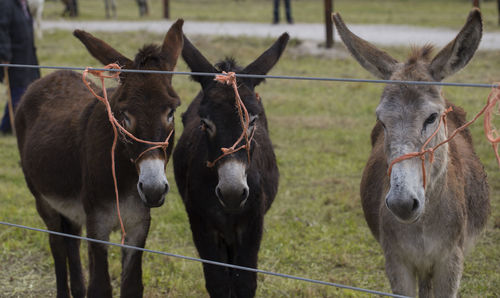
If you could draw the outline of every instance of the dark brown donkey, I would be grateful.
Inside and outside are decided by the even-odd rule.
[[[110,149],[113,141],[113,133],[104,105],[95,98],[84,85],[80,74],[69,71],[58,71],[39,80],[31,85],[18,108],[15,121],[22,166],[28,186],[35,197],[38,212],[50,230],[78,235],[85,224],[88,237],[104,240],[108,240],[111,231],[118,226],[118,221],[111,167]],[[126,231],[125,243],[133,246],[144,247],[150,224],[150,208],[162,206],[169,187],[165,174],[165,168],[173,146],[173,136],[165,154],[159,149],[150,151],[138,158],[139,154],[151,146],[136,142],[122,135],[116,149],[116,168],[120,198],[120,208]],[[180,101],[171,84],[171,75],[121,73],[119,86],[110,93],[110,103],[114,114],[126,129],[137,137],[149,141],[164,141],[174,127],[174,112]],[[73,34],[82,41],[92,55],[104,64],[117,62],[125,69],[160,70],[173,70],[183,47],[182,20],[178,20],[167,33],[162,46],[149,45],[142,48],[132,62],[104,42],[83,31],[77,30]],[[72,296],[77,297],[86,296],[79,253],[79,240],[50,235],[49,240],[55,264],[58,297],[68,297],[67,267],[69,270]],[[90,280],[87,293],[88,297],[111,297],[112,293],[107,260],[107,245],[88,242]],[[142,252],[124,249],[122,253],[121,297],[141,297],[143,292],[141,264]]]
[[[388,166],[394,159],[411,152],[418,152],[432,133],[439,127],[439,131],[428,147],[433,147],[447,138],[447,134],[465,123],[465,112],[444,99],[438,86],[421,86],[402,84],[387,84],[376,111],[377,122],[371,134],[372,152],[364,171],[361,183],[361,198],[366,220],[374,236],[381,244],[386,260],[386,272],[394,293],[415,296],[417,286],[420,297],[456,297],[463,269],[464,256],[485,226],[490,209],[487,180],[483,167],[474,151],[470,131],[464,130],[448,143],[436,150],[434,163],[430,164],[428,157],[425,164],[426,182],[425,188],[421,160],[417,158],[408,159],[395,164],[388,178]],[[338,14],[334,15],[335,24],[342,39],[349,50],[363,67],[381,79],[417,81],[439,81],[463,68],[473,56],[479,44],[483,32],[480,10],[474,9],[470,14],[465,25],[455,39],[437,54],[434,58],[430,59],[432,47],[428,46],[415,50],[406,63],[400,63],[387,54],[350,32]],[[453,107],[453,111],[448,114],[447,129],[439,125],[441,116],[448,107]]]
[[[246,150],[241,150],[217,160],[222,154],[221,147],[229,148],[236,142],[243,131],[235,99],[235,93],[232,87],[214,81],[214,76],[192,76],[203,88],[183,115],[184,131],[174,152],[174,164],[175,178],[189,217],[194,242],[201,258],[256,268],[260,244],[262,236],[264,215],[271,205],[277,192],[279,175],[275,157],[268,131],[267,121],[263,105],[253,90],[263,79],[237,79],[238,91],[249,115],[248,135],[253,136],[248,157]],[[184,36],[183,58],[193,72],[219,73],[223,71],[245,74],[266,74],[278,61],[288,41],[288,34],[283,34],[272,46],[253,62],[243,69],[237,66],[232,59],[227,59],[214,67]],[[203,264],[207,291],[211,297],[254,297],[257,285],[256,273],[232,269],[213,265]],[[216,162],[212,167],[207,164]],[[245,139],[239,145],[245,145]]]

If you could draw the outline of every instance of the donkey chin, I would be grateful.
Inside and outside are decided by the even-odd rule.
[[[165,161],[158,159],[146,159],[141,161],[138,166],[139,172],[139,177],[137,185],[137,189],[141,199],[146,207],[151,208],[162,206],[165,200],[165,197],[169,190],[169,185],[165,173]]]
[[[217,187],[216,185],[215,193],[225,212],[232,214],[237,214],[243,211],[249,196],[249,188],[247,182],[246,165],[236,160],[231,160],[225,162],[218,167],[218,173],[219,181]]]

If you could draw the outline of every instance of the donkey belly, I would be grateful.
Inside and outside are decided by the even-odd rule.
[[[41,199],[45,200],[53,209],[73,222],[81,226],[85,224],[86,220],[86,216],[81,199],[72,197],[67,197],[63,198],[55,196],[47,195],[41,195]]]
[[[29,185],[37,192],[45,195],[63,198],[76,197],[81,190],[82,184],[80,161],[75,149],[63,141],[68,141],[68,135],[62,132],[54,131],[55,134],[60,133],[56,136],[44,136],[43,133],[39,134],[39,139],[34,133],[29,134],[21,153],[21,162],[24,173]]]

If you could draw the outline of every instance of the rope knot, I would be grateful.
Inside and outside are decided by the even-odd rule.
[[[236,83],[236,77],[235,72],[227,72],[223,71],[222,74],[223,75],[216,75],[215,80],[221,83],[225,83],[227,85],[231,85]]]

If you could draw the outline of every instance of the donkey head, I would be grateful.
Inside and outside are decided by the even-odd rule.
[[[169,189],[169,185],[165,175],[165,167],[173,147],[174,113],[176,108],[180,103],[180,99],[172,87],[171,83],[172,75],[162,74],[130,73],[121,73],[120,78],[120,83],[110,98],[110,103],[114,115],[127,130],[139,139],[155,142],[164,142],[171,132],[170,145],[166,149],[166,154],[160,149],[149,151],[141,155],[144,151],[152,146],[131,140],[127,137],[122,138],[122,143],[125,150],[121,150],[125,158],[134,162],[137,170],[138,179],[137,186],[138,192],[144,204],[148,207],[158,207],[162,205]],[[124,69],[155,70],[169,71],[173,70],[183,47],[183,35],[182,30],[183,20],[179,20],[171,26],[166,35],[162,46],[148,45],[143,47],[132,61],[124,56],[104,42],[83,31],[77,30],[73,34],[85,45],[90,53],[103,64],[117,63]]]
[[[204,131],[207,147],[207,161],[212,162],[222,155],[221,148],[230,148],[242,134],[243,130],[236,104],[234,91],[232,87],[215,81],[213,76],[192,76],[197,81],[202,85],[202,98],[198,114],[200,121],[200,129]],[[250,151],[242,150],[226,156],[217,161],[214,166],[218,174],[218,183],[215,189],[215,193],[221,204],[227,212],[240,212],[244,207],[250,193],[249,186],[259,188],[259,183],[254,174],[249,174],[249,170],[256,143],[251,140]],[[185,36],[182,55],[190,69],[194,72],[220,73],[221,71],[263,75],[267,73],[276,64],[285,48],[289,38],[288,34],[285,33],[267,50],[253,62],[244,68],[238,67],[233,59],[227,59],[213,66],[194,46]],[[238,92],[249,114],[249,126],[247,132],[249,136],[254,134],[256,138],[260,134],[267,133],[267,127],[263,107],[253,89],[264,79],[252,78],[237,78]],[[246,144],[244,138],[236,147]]]
[[[351,53],[363,67],[376,76],[382,79],[413,81],[439,81],[463,68],[470,60],[478,47],[482,34],[482,24],[480,11],[474,8],[470,13],[466,23],[456,37],[431,60],[430,56],[433,47],[427,45],[420,49],[415,49],[409,59],[404,63],[400,63],[389,55],[349,31],[339,14],[334,14],[333,18],[340,36]],[[388,164],[396,158],[408,153],[420,151],[424,143],[438,127],[440,118],[445,109],[445,102],[438,86],[422,86],[402,84],[386,84],[376,111],[378,123],[384,130],[385,152]],[[444,146],[435,152],[435,161],[431,166],[427,161],[426,168],[428,187],[423,189],[423,176],[420,159],[414,158],[397,163],[393,167],[390,179],[390,188],[386,197],[386,206],[402,222],[415,222],[424,211],[427,198],[430,192],[439,190],[445,176],[448,161],[447,154],[448,148]],[[429,143],[428,147],[434,146],[446,138],[445,129],[441,127],[436,137]]]

